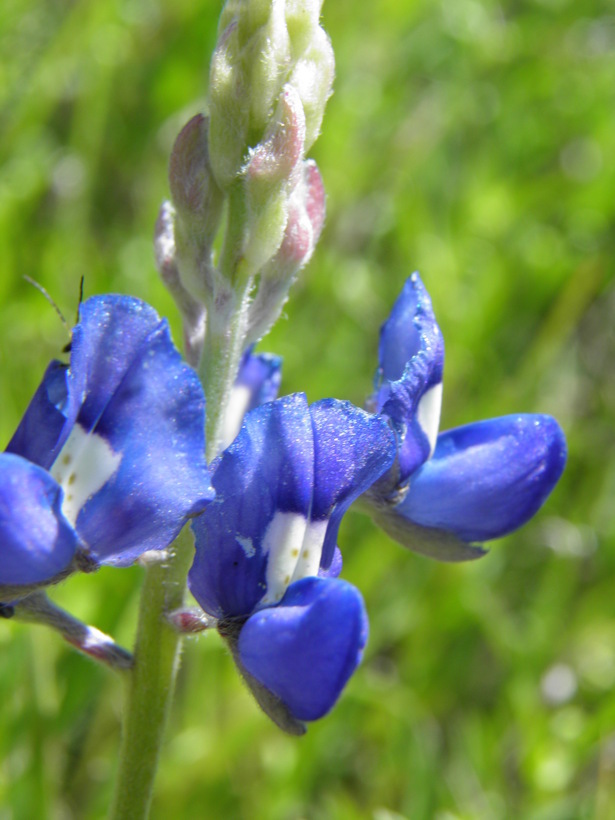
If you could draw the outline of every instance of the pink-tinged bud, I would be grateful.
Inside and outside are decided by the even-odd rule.
[[[249,182],[262,182],[273,184],[281,182],[289,178],[303,155],[305,139],[305,118],[301,101],[297,92],[293,87],[287,84],[283,89],[272,125],[264,139],[252,152],[246,168],[246,173]]]
[[[183,322],[185,353],[186,360],[193,366],[197,367],[203,348],[206,325],[206,311],[202,304],[194,298],[183,285],[177,265],[174,226],[175,212],[170,202],[165,201],[161,207],[155,227],[154,238],[154,248],[157,267],[162,280],[174,299],[182,316]]]
[[[304,164],[304,180],[307,190],[305,201],[305,208],[311,223],[314,236],[314,246],[319,239],[322,229],[326,213],[326,198],[323,180],[317,165],[314,160],[307,160]]]
[[[288,292],[299,271],[310,259],[320,235],[325,217],[325,192],[321,176],[316,164],[312,159],[302,163],[297,174],[298,180],[288,199],[288,216],[281,244],[276,253],[263,269],[258,290],[249,310],[249,326],[247,343],[256,342],[268,331],[278,317],[288,296]]]
[[[223,202],[223,195],[214,178],[209,160],[208,130],[209,124],[207,119],[199,114],[194,117],[183,127],[175,141],[169,161],[169,182],[173,203],[186,231],[197,239],[199,245],[210,246],[216,234],[222,214]]]
[[[181,634],[197,634],[217,625],[216,619],[212,618],[200,609],[195,607],[186,607],[174,610],[166,615],[167,620],[174,629]]]
[[[289,216],[283,240],[274,262],[277,267],[292,269],[292,275],[309,260],[320,235],[325,217],[325,193],[322,178],[316,164],[312,159],[303,163],[301,177],[289,199]]]

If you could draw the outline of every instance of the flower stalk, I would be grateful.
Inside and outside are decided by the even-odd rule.
[[[114,801],[110,816],[114,820],[144,820],[149,814],[157,766],[179,662],[181,635],[167,622],[166,613],[181,606],[183,601],[187,574],[193,554],[193,541],[191,529],[186,525],[170,550],[170,555],[164,563],[151,564],[147,567],[141,597],[138,628],[134,653],[134,665],[130,673],[124,713],[125,717]]]

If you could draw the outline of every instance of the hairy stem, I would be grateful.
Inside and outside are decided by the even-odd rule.
[[[193,541],[190,529],[186,526],[173,545],[168,560],[148,567],[142,592],[133,667],[129,677],[129,688],[125,709],[125,721],[114,802],[110,817],[114,820],[145,820],[149,813],[157,765],[178,665],[181,636],[168,624],[166,614],[182,606],[187,574],[193,555]],[[227,231],[219,265],[221,276],[233,286],[231,292],[224,289],[208,308],[206,336],[199,374],[207,400],[206,431],[206,457],[209,464],[223,448],[224,418],[243,352],[247,329],[247,313],[252,280],[243,269],[242,249],[243,203],[240,189],[236,188],[229,200]]]
[[[245,209],[243,190],[240,184],[236,183],[229,196],[227,226],[218,268],[222,277],[233,286],[231,300],[224,293],[224,301],[209,306],[204,347],[199,372],[207,400],[206,419],[206,456],[209,464],[219,454],[223,446],[223,429],[226,412],[245,346],[248,327],[248,308],[254,279],[244,268],[242,250]]]
[[[167,561],[148,566],[142,591],[133,668],[130,675],[125,710],[124,727],[113,807],[110,816],[113,820],[145,820],[149,814],[157,765],[178,666],[181,636],[169,626],[165,613],[182,605],[187,574],[193,555],[193,540],[190,528],[186,526],[175,541]]]

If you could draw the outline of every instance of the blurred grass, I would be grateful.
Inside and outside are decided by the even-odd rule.
[[[357,2],[326,0],[323,17],[337,54],[337,86],[315,151],[328,191],[328,219],[321,244],[280,322],[263,345],[285,356],[285,390],[363,400],[371,388],[378,329],[408,273],[419,268],[431,293],[447,345],[443,427],[516,411],[552,412],[569,437],[570,463],[561,484],[537,519],[472,566],[441,566],[404,552],[359,516],[348,515],[340,536],[347,578],[362,588],[370,613],[371,635],[365,661],[333,713],[298,741],[283,736],[255,709],[215,634],[187,642],[169,738],[164,750],[153,817],[297,820],[524,818],[554,820],[615,817],[615,433],[615,290],[613,283],[615,156],[615,19],[610,3],[575,0]],[[0,431],[6,443],[48,362],[68,340],[55,312],[22,278],[27,273],[46,287],[72,323],[82,274],[87,295],[111,290],[136,294],[169,316],[179,338],[173,304],[154,274],[151,230],[166,187],[166,159],[176,131],[204,102],[205,79],[220,3],[146,0],[3,0],[0,17]],[[122,683],[39,630],[0,623],[0,820],[103,818],[109,800],[119,729]],[[130,645],[141,573],[135,568],[70,580],[54,593],[56,600]]]

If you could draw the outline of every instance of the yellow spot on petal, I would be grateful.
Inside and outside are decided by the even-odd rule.
[[[303,558],[307,559],[309,556],[309,552],[308,550],[304,550],[303,554]]]
[[[67,483],[69,486],[75,483],[76,479],[77,478],[76,473],[73,472],[69,477]]]
[[[286,575],[285,579],[284,580],[284,584],[287,585],[289,584],[290,580],[290,575]]]
[[[62,459],[62,463],[65,465],[69,465],[70,464],[72,460],[72,456],[68,453],[64,455]]]
[[[297,557],[299,553],[299,550],[295,548],[295,549],[292,550],[292,557]]]

